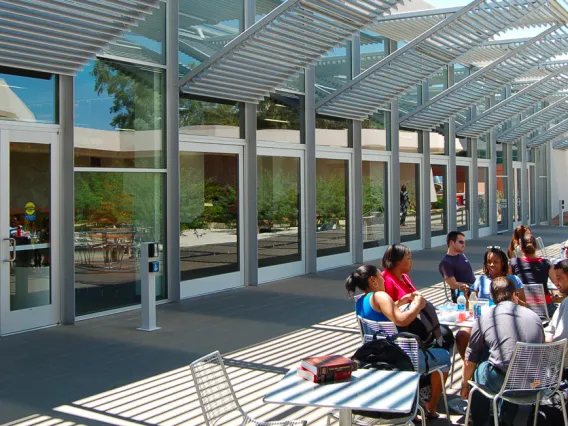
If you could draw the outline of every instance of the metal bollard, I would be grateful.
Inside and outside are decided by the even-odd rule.
[[[564,226],[564,200],[559,200],[559,212],[560,210],[559,217],[559,226],[562,227]]]
[[[158,243],[143,243],[141,247],[140,272],[141,276],[141,309],[142,325],[138,330],[151,332],[160,329],[156,324],[156,275],[160,269],[160,265],[158,260],[159,252]]]

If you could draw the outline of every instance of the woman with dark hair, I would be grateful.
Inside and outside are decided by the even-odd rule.
[[[418,293],[412,293],[408,294],[396,302],[385,292],[384,281],[378,268],[372,265],[362,265],[346,279],[345,285],[348,295],[352,295],[358,289],[364,293],[356,302],[356,314],[362,318],[374,321],[390,321],[399,327],[405,327],[415,320],[420,312],[426,306],[426,300]],[[445,382],[451,361],[450,356],[447,350],[440,348],[429,348],[428,353],[428,364],[430,368],[441,366]],[[428,418],[438,418],[437,408],[442,392],[442,383],[438,374],[433,374],[431,378],[432,392],[431,398],[424,407]],[[419,352],[419,372],[424,374],[426,367],[424,354]],[[409,309],[401,311],[398,306],[410,303]]]
[[[522,282],[514,275],[508,275],[509,261],[506,254],[500,247],[492,246],[487,249],[484,255],[483,264],[483,270],[484,274],[478,277],[472,287],[472,291],[477,293],[478,298],[491,299],[490,293],[491,283],[494,278],[501,276],[506,276],[514,282],[517,290],[522,290]],[[524,300],[524,296],[520,299]]]
[[[537,244],[534,236],[527,234],[521,240],[520,248],[524,256],[511,259],[510,263],[509,272],[519,278],[523,284],[539,284],[543,285],[549,316],[553,315],[556,306],[553,302],[553,297],[548,287],[548,279],[550,279],[555,285],[557,281],[552,264],[548,259],[537,257],[536,253],[537,249]]]
[[[412,268],[412,262],[411,251],[407,246],[400,244],[393,244],[387,248],[383,256],[382,263],[384,270],[382,276],[385,282],[385,291],[390,295],[393,300],[397,301],[406,295],[417,291],[412,283],[408,274]]]
[[[531,230],[528,226],[520,225],[515,228],[507,253],[509,259],[517,257],[521,257],[522,253],[520,247],[521,241],[526,235],[531,236]]]

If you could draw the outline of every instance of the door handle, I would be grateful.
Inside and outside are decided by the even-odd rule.
[[[12,255],[8,260],[4,260],[4,262],[9,262],[11,263],[15,261],[16,259],[16,240],[13,238],[4,238],[4,241],[7,241],[11,242],[11,246],[12,248],[11,253],[12,251]]]

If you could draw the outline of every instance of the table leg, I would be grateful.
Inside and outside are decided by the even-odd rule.
[[[350,409],[344,408],[339,410],[339,426],[351,426],[352,424],[352,410]]]

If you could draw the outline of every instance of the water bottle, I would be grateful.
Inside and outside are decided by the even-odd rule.
[[[458,313],[457,322],[461,322],[466,321],[467,317],[466,310],[466,299],[463,292],[459,292],[459,296],[457,299],[458,309]]]
[[[474,292],[472,292],[469,298],[469,306],[470,318],[473,318],[474,316],[474,311],[476,303],[478,299],[476,293]]]

